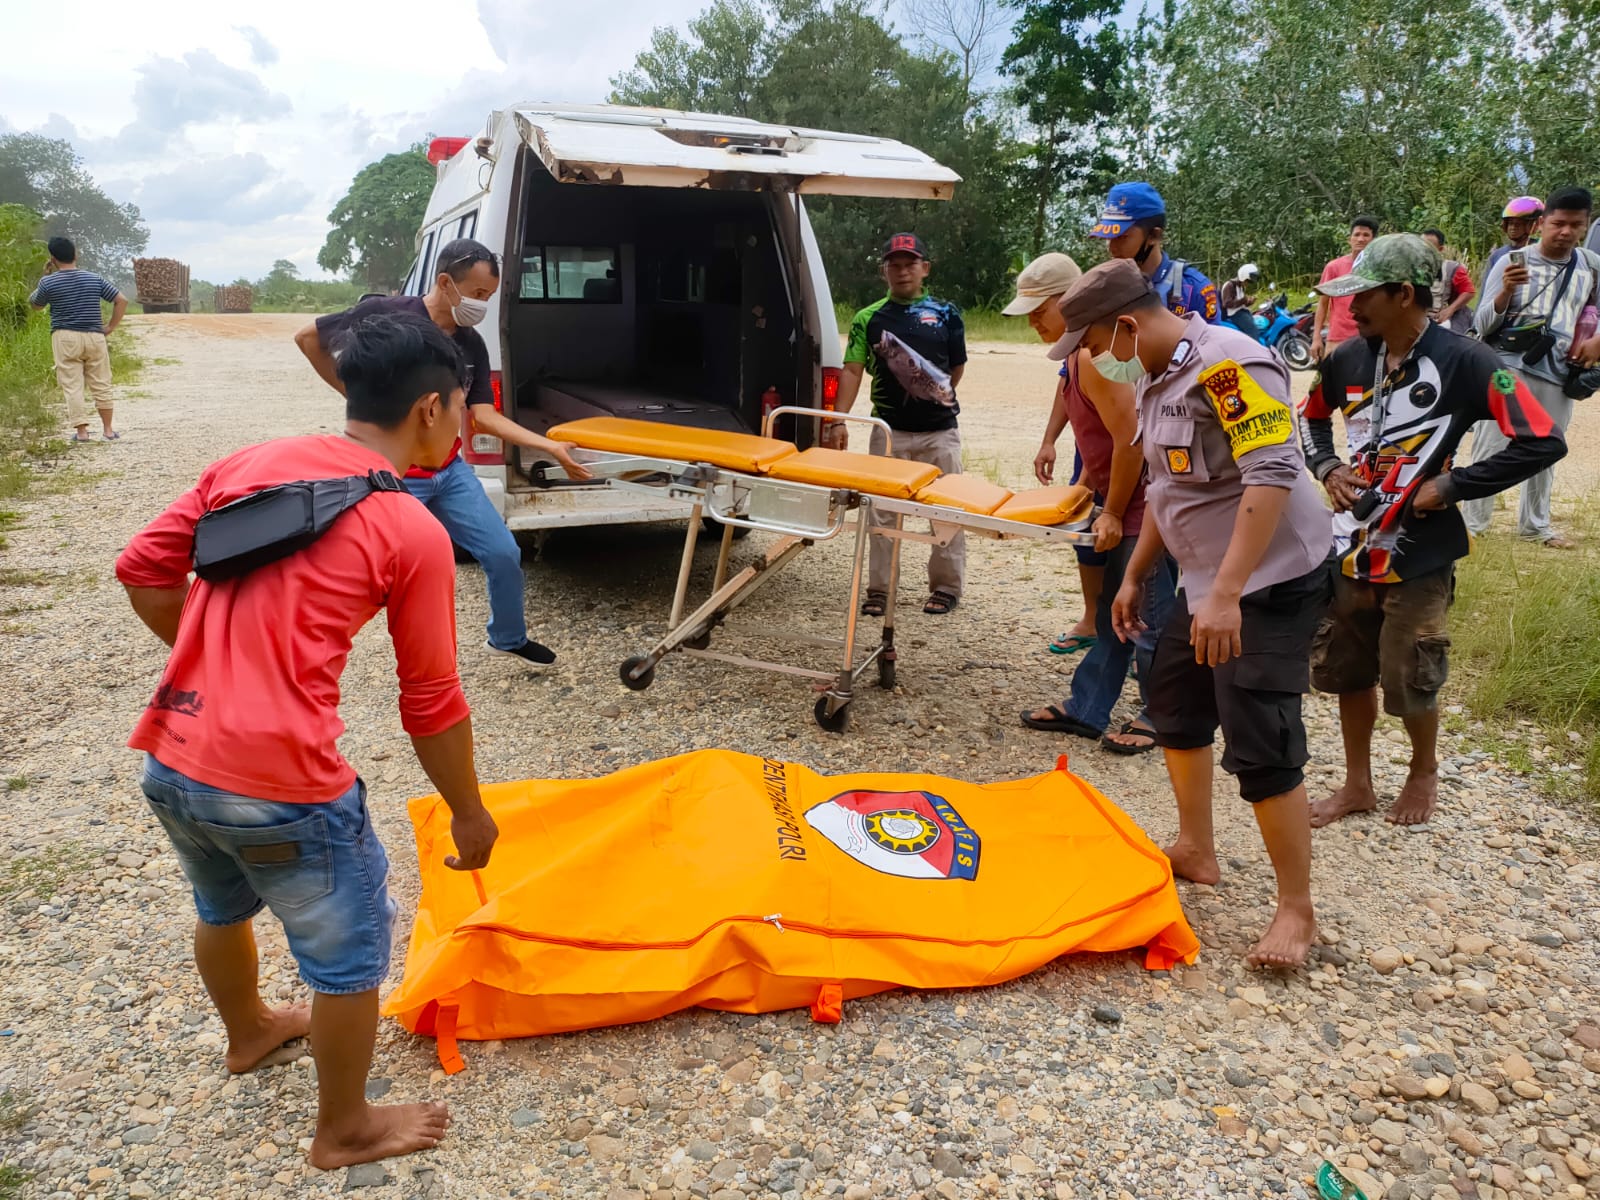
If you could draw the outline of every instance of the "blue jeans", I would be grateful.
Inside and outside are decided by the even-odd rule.
[[[1167,621],[1174,602],[1177,582],[1175,562],[1164,553],[1145,584],[1140,615],[1146,627],[1133,643],[1122,642],[1112,627],[1111,610],[1138,538],[1128,536],[1106,555],[1104,586],[1095,615],[1096,639],[1076,668],[1064,709],[1067,715],[1104,732],[1127,676],[1130,659],[1137,655],[1142,717],[1145,702],[1145,686],[1158,636]]]
[[[291,803],[245,797],[203,784],[147,755],[141,787],[166,833],[192,888],[198,917],[209,926],[229,926],[250,920],[266,905],[282,924],[304,982],[316,992],[335,995],[354,994],[377,988],[389,973],[395,905],[387,893],[388,860],[372,826],[365,801],[365,788],[359,778],[345,794],[326,803]]]
[[[465,460],[460,457],[432,477],[407,477],[404,481],[408,490],[427,507],[446,529],[453,541],[476,560],[483,569],[487,583],[490,614],[487,630],[489,644],[500,650],[513,650],[527,642],[523,589],[524,585],[520,550],[515,539]]]

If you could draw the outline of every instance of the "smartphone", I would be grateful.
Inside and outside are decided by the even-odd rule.
[[[1526,266],[1526,249],[1514,249],[1508,252],[1507,257],[1509,265],[1513,267],[1522,268]]]

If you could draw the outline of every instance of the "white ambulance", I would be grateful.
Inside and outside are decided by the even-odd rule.
[[[472,236],[503,256],[501,286],[481,327],[487,343],[496,405],[508,416],[539,434],[564,421],[604,415],[758,432],[763,410],[781,404],[831,408],[839,385],[840,341],[827,279],[802,198],[809,193],[928,200],[949,199],[959,176],[912,147],[878,138],[765,124],[741,118],[628,107],[524,104],[491,113],[481,136],[434,139],[428,149],[438,175],[403,292],[424,295],[433,280],[438,251],[452,239]],[[683,507],[592,485],[546,480],[537,455],[468,429],[463,454],[513,530],[682,518]],[[808,441],[814,431],[796,427],[794,436]]]

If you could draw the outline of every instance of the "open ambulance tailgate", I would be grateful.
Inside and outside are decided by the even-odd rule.
[[[518,132],[558,182],[785,192],[937,200],[949,199],[960,177],[922,152],[890,139],[772,125],[740,118],[612,106],[520,106],[514,111]]]

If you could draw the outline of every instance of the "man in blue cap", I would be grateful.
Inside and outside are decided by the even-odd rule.
[[[1204,274],[1189,264],[1169,257],[1164,248],[1166,212],[1164,200],[1155,188],[1144,182],[1127,182],[1114,185],[1089,236],[1106,240],[1111,258],[1131,259],[1151,281],[1156,292],[1174,315],[1182,317],[1195,312],[1214,325],[1221,320],[1217,288]]]

